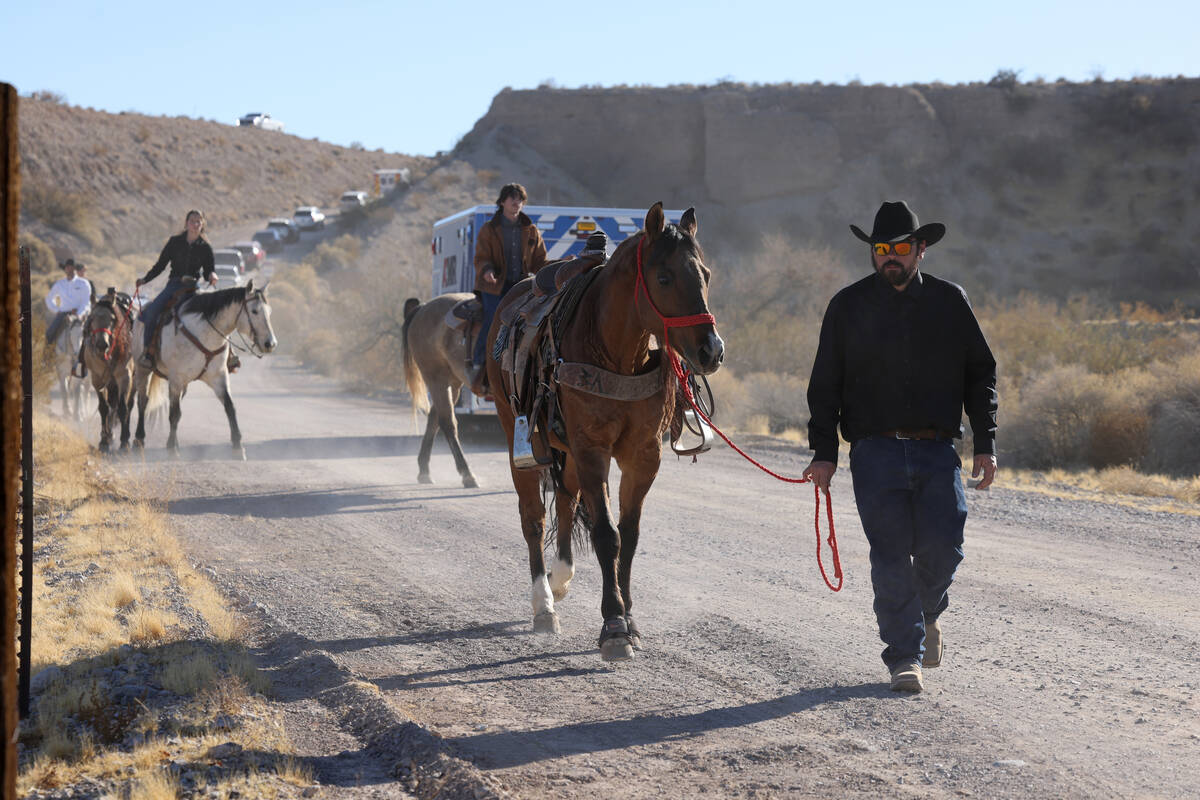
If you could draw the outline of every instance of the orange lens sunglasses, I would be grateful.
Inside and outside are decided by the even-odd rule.
[[[911,252],[913,245],[913,241],[902,241],[894,244],[881,242],[873,244],[874,253],[880,256],[884,256],[892,252],[902,256],[906,256]]]

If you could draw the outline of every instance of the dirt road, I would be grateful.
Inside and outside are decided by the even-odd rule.
[[[647,503],[633,587],[645,646],[632,663],[611,667],[599,661],[598,572],[591,553],[581,554],[570,596],[559,605],[563,633],[555,638],[532,635],[528,568],[504,451],[497,441],[469,444],[468,457],[484,488],[463,490],[444,447],[434,452],[434,486],[419,485],[408,407],[350,397],[279,357],[248,365],[234,385],[249,461],[228,462],[224,413],[202,385],[184,400],[182,462],[160,462],[165,432],[152,433],[147,464],[124,467],[169,494],[171,515],[191,553],[264,622],[261,653],[271,667],[297,743],[331,796],[486,796],[590,798],[735,797],[1198,797],[1200,646],[1200,521],[1198,517],[995,489],[971,493],[966,553],[944,622],[947,645],[944,666],[926,673],[927,692],[911,698],[887,692],[871,606],[867,555],[846,470],[835,476],[833,501],[847,584],[833,595],[815,571],[812,492],[771,481],[722,447],[692,463],[668,457]],[[802,448],[762,438],[750,441],[752,453],[781,471],[798,475],[809,458]]]

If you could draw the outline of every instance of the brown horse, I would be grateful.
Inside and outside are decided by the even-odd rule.
[[[120,451],[128,450],[130,435],[130,418],[133,405],[133,323],[130,297],[111,290],[94,305],[84,325],[83,358],[99,400],[101,426],[100,451],[106,453],[110,451],[114,418],[121,423]]]
[[[723,359],[724,346],[708,308],[709,271],[696,238],[697,224],[694,209],[687,209],[678,225],[666,225],[661,202],[647,212],[644,230],[623,241],[583,293],[574,316],[559,324],[558,361],[597,367],[620,376],[645,375],[659,370],[662,386],[651,396],[636,400],[610,399],[559,382],[555,397],[562,425],[546,436],[557,457],[555,500],[557,516],[557,556],[548,575],[543,554],[545,510],[541,488],[542,469],[520,469],[509,459],[530,563],[535,632],[559,632],[554,602],[565,597],[574,571],[571,537],[577,506],[582,498],[585,523],[602,572],[600,652],[604,661],[629,660],[642,640],[632,618],[631,565],[637,547],[642,506],[659,468],[663,438],[675,410],[675,376],[667,365],[669,347],[699,375],[715,372]],[[491,386],[496,388],[496,406],[512,452],[515,421],[513,399],[497,389],[506,385],[501,364],[492,357],[505,308],[529,294],[533,282],[527,278],[506,296],[489,333],[487,367]],[[619,522],[609,508],[609,470],[614,458],[620,470]],[[664,350],[650,350],[651,336],[656,336]],[[547,425],[544,417],[531,423]]]
[[[441,295],[424,304],[413,298],[406,300],[402,333],[402,348],[405,379],[412,399],[413,413],[422,412],[427,414],[427,424],[418,455],[419,483],[433,483],[428,468],[435,433],[440,429],[449,446],[465,488],[477,488],[478,484],[464,457],[459,439],[454,407],[461,388],[469,382],[467,371],[472,338],[446,324],[445,317],[454,306],[473,295],[452,293]]]

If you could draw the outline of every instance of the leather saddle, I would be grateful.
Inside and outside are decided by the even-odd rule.
[[[164,327],[169,321],[178,317],[178,309],[181,304],[195,294],[197,290],[194,281],[179,289],[170,297],[156,320],[155,328],[151,337],[149,348],[153,355],[157,359],[161,333]]]

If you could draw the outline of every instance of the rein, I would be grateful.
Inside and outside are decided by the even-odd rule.
[[[663,323],[662,349],[666,352],[667,357],[684,396],[696,414],[716,432],[733,450],[762,471],[782,482],[797,484],[810,482],[812,478],[784,476],[769,469],[742,450],[718,427],[700,407],[695,398],[688,381],[690,370],[684,370],[676,353],[670,345],[667,337],[670,327],[687,327],[704,324],[715,324],[715,317],[710,313],[670,317],[663,315],[650,296],[646,286],[643,271],[643,249],[645,242],[644,235],[637,246],[637,286],[635,290],[635,303],[639,301],[638,290],[644,293],[651,308]],[[830,580],[826,573],[821,556],[820,512],[821,504],[821,489],[814,484],[814,494],[816,506],[814,520],[817,542],[816,554],[820,573],[827,586],[834,592],[840,591],[843,584],[843,574],[836,540],[831,499],[828,487],[824,491],[829,530],[828,541],[833,557],[834,577],[837,582],[836,586]]]
[[[249,345],[245,345],[246,339],[238,330],[237,323],[243,313],[247,312],[247,306],[249,298],[244,298],[238,313],[234,321],[234,327],[229,335],[222,334],[209,319],[205,319],[206,323],[217,333],[219,334],[232,349],[252,355],[260,359],[264,357],[256,342],[252,340]],[[237,332],[243,344],[239,346],[233,342],[230,338],[233,332]],[[251,322],[251,329],[254,331],[253,323]]]

